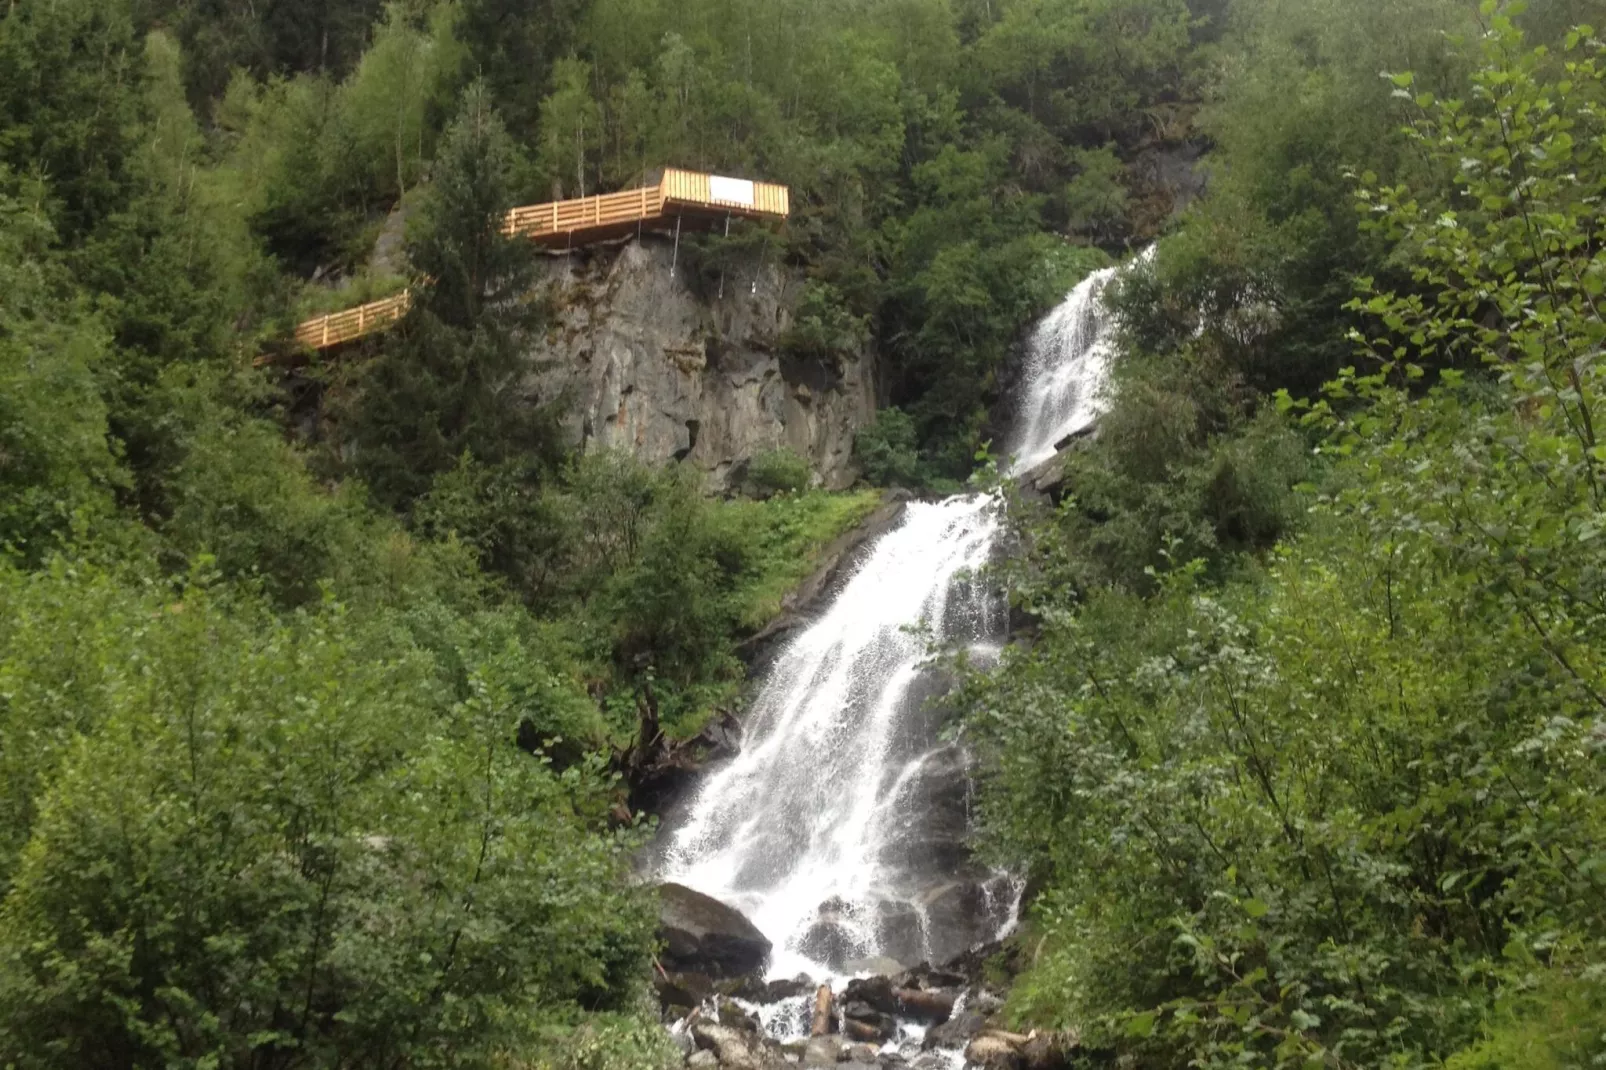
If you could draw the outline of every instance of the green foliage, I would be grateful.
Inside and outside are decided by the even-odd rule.
[[[838,366],[862,352],[869,339],[869,328],[865,318],[854,314],[840,290],[830,284],[811,281],[806,286],[793,315],[793,320],[781,339],[782,346],[794,356],[819,358],[834,366]]]
[[[86,234],[125,203],[130,191],[128,168],[138,134],[142,65],[128,0],[30,0],[10,5],[0,24],[0,161],[18,173],[48,177],[56,204],[53,213],[59,231],[73,239]]]
[[[111,492],[127,479],[108,442],[106,416],[95,373],[104,360],[107,339],[49,251],[54,232],[37,206],[0,191],[0,547],[36,563],[59,545],[76,523],[104,517],[112,510]],[[6,185],[7,173],[0,170],[0,186]]]
[[[783,447],[754,454],[748,464],[746,478],[760,497],[800,492],[808,488],[812,479],[812,472],[808,460],[791,450]]]
[[[1107,146],[1093,150],[1080,150],[1072,154],[1078,174],[1066,187],[1064,196],[1066,213],[1073,229],[1099,240],[1107,240],[1124,221],[1128,204],[1128,193],[1122,182],[1123,168],[1112,147]]]
[[[816,490],[773,497],[763,502],[737,500],[720,504],[715,522],[740,530],[751,548],[748,553],[749,567],[735,589],[737,631],[750,634],[774,620],[785,607],[787,597],[817,568],[821,551],[866,520],[882,501],[880,493],[867,490],[838,494]]]
[[[917,449],[917,435],[914,423],[907,413],[895,407],[880,409],[873,421],[855,435],[854,456],[864,479],[873,485],[915,487],[923,485],[923,472]]]
[[[1144,596],[1113,582],[1074,583],[1084,526],[1055,519],[1030,522],[1035,565],[1020,594],[1043,623],[1033,646],[1007,652],[999,671],[971,675],[964,700],[983,763],[982,834],[1000,859],[1028,865],[1046,888],[1034,912],[1042,951],[1010,999],[1018,1023],[1081,1027],[1085,1038],[1156,1066],[1587,1066],[1602,1057],[1598,995],[1606,948],[1601,910],[1601,723],[1606,682],[1599,604],[1599,448],[1593,438],[1602,321],[1591,298],[1600,276],[1597,132],[1602,81],[1595,38],[1580,32],[1559,62],[1524,48],[1508,19],[1486,6],[1490,30],[1468,100],[1415,99],[1423,182],[1364,190],[1369,226],[1395,246],[1410,289],[1366,288],[1350,310],[1369,325],[1353,336],[1369,366],[1344,373],[1315,406],[1281,396],[1333,461],[1305,531],[1214,585],[1184,535],[1167,542]],[[1133,459],[1176,452],[1163,437],[1120,450]]]
[[[171,594],[88,569],[57,567],[43,574],[0,574],[7,610],[5,737],[11,809],[8,891],[0,917],[0,1053],[17,1066],[75,1066],[99,1062],[246,1066],[270,1054],[290,1065],[385,1065],[424,1058],[480,1066],[531,1041],[547,1016],[574,1005],[628,1007],[648,949],[650,918],[621,878],[631,839],[597,835],[609,783],[590,762],[557,774],[511,742],[521,715],[558,728],[577,684],[542,670],[541,654],[489,622],[457,629],[458,639],[436,654],[407,638],[441,609],[422,604],[400,616],[356,619],[332,603],[284,621],[198,580]],[[56,641],[67,626],[79,641],[65,650]]]
[[[422,276],[405,320],[385,338],[380,358],[359,372],[355,394],[348,400],[357,450],[356,467],[380,501],[397,509],[427,493],[432,477],[447,471],[467,452],[493,466],[519,459],[529,467],[551,458],[551,429],[545,411],[517,387],[525,372],[519,334],[535,324],[543,311],[528,298],[534,261],[530,244],[502,233],[503,218],[513,205],[512,186],[518,153],[481,84],[465,90],[459,116],[447,132],[419,218],[409,232],[409,257]]]

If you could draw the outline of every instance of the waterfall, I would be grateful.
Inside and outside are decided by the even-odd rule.
[[[781,651],[765,675],[745,720],[745,745],[733,760],[708,776],[669,839],[660,874],[740,908],[775,944],[769,973],[775,977],[853,973],[852,960],[877,955],[903,956],[906,964],[951,955],[1011,924],[1020,889],[1012,881],[969,868],[944,854],[946,830],[932,828],[955,809],[941,792],[965,781],[962,753],[941,739],[929,699],[944,688],[928,657],[933,644],[994,652],[1005,625],[1001,600],[978,575],[991,556],[1001,522],[994,496],[965,493],[936,503],[909,503],[899,525],[876,540],[819,618]],[[1080,284],[1033,335],[1022,397],[1016,472],[1052,455],[1056,441],[1092,422],[1110,350],[1110,330],[1100,296],[1114,271],[1102,271]],[[962,785],[957,818],[964,825]]]
[[[1106,287],[1122,269],[1114,267],[1093,273],[1080,283],[1060,306],[1042,320],[1030,340],[1017,413],[1017,426],[1010,452],[1015,459],[1012,472],[1026,472],[1051,457],[1065,439],[1091,426],[1099,411],[1097,392],[1103,384],[1113,349],[1115,321],[1101,300]],[[1138,263],[1148,262],[1153,252],[1152,246],[1138,257]]]

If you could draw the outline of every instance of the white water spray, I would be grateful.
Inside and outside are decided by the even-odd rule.
[[[934,689],[928,664],[931,645],[980,647],[1003,631],[1001,600],[977,577],[992,555],[1000,524],[995,497],[970,493],[934,503],[911,503],[898,527],[879,538],[818,620],[777,655],[747,715],[742,753],[707,778],[669,844],[661,875],[740,908],[774,944],[769,975],[836,975],[845,959],[886,954],[900,925],[903,948],[926,954],[953,944],[932,931],[953,916],[940,914],[944,895],[955,896],[950,876],[909,848],[929,814],[918,789],[954,750],[936,739],[923,710]],[[1021,405],[1017,473],[1053,454],[1054,443],[1093,421],[1110,350],[1110,326],[1099,297],[1114,272],[1105,270],[1080,284],[1034,334]],[[1014,923],[1019,883],[999,874],[975,884],[973,938],[992,938]]]
[[[1102,408],[1100,395],[1114,348],[1116,321],[1102,301],[1106,288],[1122,269],[1110,268],[1093,273],[1080,283],[1060,306],[1042,320],[1031,338],[1020,397],[1015,440],[1011,444],[1014,473],[1025,472],[1048,459],[1067,438],[1090,427]],[[1153,247],[1138,256],[1140,265],[1152,257]]]

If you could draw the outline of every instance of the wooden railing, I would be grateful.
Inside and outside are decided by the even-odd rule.
[[[504,228],[506,234],[536,238],[549,235],[563,235],[623,224],[632,224],[656,217],[662,212],[663,204],[660,187],[655,186],[517,208],[508,213]]]
[[[646,230],[678,229],[688,220],[697,226],[735,218],[784,220],[790,212],[788,187],[670,168],[657,185],[512,209],[504,220],[503,233],[526,237],[549,246],[575,246]],[[295,330],[296,341],[316,349],[332,348],[388,326],[406,313],[411,295],[403,294],[304,322]]]
[[[410,306],[411,294],[404,291],[391,297],[368,303],[346,311],[320,316],[304,322],[297,327],[295,335],[297,341],[316,349],[330,348],[356,339],[374,331],[387,327],[402,317]]]

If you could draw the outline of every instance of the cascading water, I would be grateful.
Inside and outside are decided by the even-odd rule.
[[[931,957],[954,953],[1012,923],[1019,888],[1004,896],[985,873],[958,877],[922,832],[942,808],[932,804],[932,786],[964,779],[954,746],[940,742],[926,699],[941,691],[927,657],[933,645],[995,648],[1004,623],[1001,601],[977,576],[992,554],[1000,522],[994,496],[968,493],[934,503],[910,503],[899,526],[879,538],[818,620],[784,649],[769,670],[747,716],[742,753],[706,780],[669,843],[661,875],[738,907],[772,940],[771,977],[852,973],[852,959],[885,954]],[[1110,328],[1100,298],[1113,270],[1087,278],[1034,332],[1022,396],[1014,471],[1023,471],[1053,454],[1055,443],[1092,422],[1110,350]]]
[[[1053,456],[1064,439],[1090,427],[1099,412],[1097,393],[1104,381],[1113,350],[1115,323],[1102,301],[1104,290],[1122,269],[1113,267],[1093,273],[1073,290],[1066,300],[1040,323],[1031,340],[1021,391],[1015,441],[1011,445],[1014,472],[1025,472]],[[1137,258],[1141,264],[1152,256],[1152,247]]]

